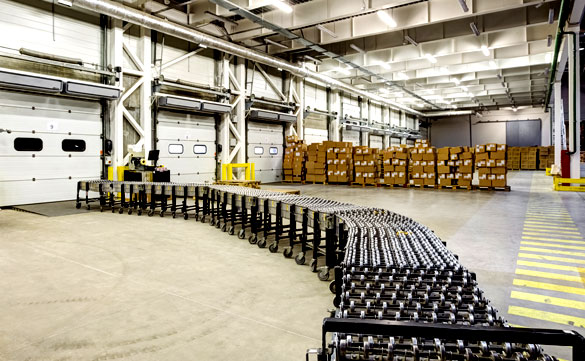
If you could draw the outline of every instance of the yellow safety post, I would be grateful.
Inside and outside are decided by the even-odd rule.
[[[551,168],[546,168],[546,175],[548,176],[552,176],[551,172]]]
[[[228,163],[226,164],[222,164],[222,171],[221,180],[233,180],[233,168],[244,168],[244,172],[245,180],[255,180],[255,163]]]
[[[581,192],[585,192],[585,178],[578,179],[568,178],[554,177],[554,190],[559,191],[568,191]],[[569,186],[571,185],[566,186],[561,184],[580,184],[580,186]]]

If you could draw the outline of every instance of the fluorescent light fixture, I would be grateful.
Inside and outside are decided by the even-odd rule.
[[[468,6],[467,5],[465,0],[459,0],[460,5],[462,9],[464,12],[468,12],[469,10]]]
[[[207,45],[203,44],[198,44],[199,47],[204,49],[207,48]]]
[[[425,56],[429,62],[433,63],[433,64],[437,63],[437,59],[431,54],[430,53],[426,53]]]
[[[554,20],[554,10],[555,9],[551,8],[549,10],[548,18],[548,22],[549,24],[553,24]]]
[[[396,74],[397,75],[395,76],[401,80],[409,80],[409,78],[407,74],[403,72],[400,72]]]
[[[420,45],[412,38],[409,35],[405,35],[405,40],[406,40],[411,44],[415,46],[416,46]]]
[[[498,67],[497,63],[495,62],[497,61],[491,60],[490,59],[489,66],[494,69]]]
[[[545,62],[550,63],[552,60],[552,54],[550,53],[546,53],[545,58]]]
[[[389,26],[393,28],[397,27],[397,23],[396,22],[390,14],[388,14],[388,12],[384,10],[378,10],[377,13],[378,17]]]
[[[519,109],[515,106],[511,109],[515,112],[519,111],[517,110]]]
[[[481,50],[484,56],[490,56],[490,52],[489,48],[485,45],[482,45],[481,48]]]
[[[354,44],[350,44],[349,46],[353,49],[360,53],[364,54],[365,53],[367,52],[363,49]]]
[[[552,44],[552,39],[553,41],[552,35],[548,35],[547,38],[547,47],[550,47]]]
[[[440,67],[439,69],[439,73],[443,75],[448,75],[449,73],[449,69],[448,71],[447,67]]]
[[[391,69],[391,65],[385,62],[381,61],[380,61],[376,64],[378,65],[384,69],[386,70],[390,70]]]
[[[280,43],[273,41],[269,39],[264,39],[265,42],[273,45],[279,47],[286,49],[290,48],[289,47]]]
[[[461,89],[465,91],[466,93],[468,90],[469,89],[465,86],[461,86]]]
[[[286,13],[290,13],[293,11],[292,7],[288,4],[281,0],[271,0],[270,3],[270,4],[274,6],[280,10]]]
[[[349,75],[351,74],[348,68],[337,67],[336,71],[345,75]]]
[[[453,78],[453,83],[457,84],[455,85],[460,85],[460,80],[456,78]]]
[[[542,0],[542,2],[536,5],[535,8],[539,8],[544,4],[545,0]]]
[[[332,37],[335,38],[337,38],[337,34],[331,30],[320,24],[319,24],[315,27],[321,31],[326,33]]]
[[[72,6],[72,0],[58,0],[58,3],[62,5],[64,5],[70,7]]]
[[[475,23],[476,22],[471,22],[470,25],[470,27],[472,31],[476,36],[480,36],[481,33],[480,32]]]

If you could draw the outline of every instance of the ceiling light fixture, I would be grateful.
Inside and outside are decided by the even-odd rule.
[[[58,3],[62,5],[69,6],[67,7],[72,7],[72,0],[58,0]]]
[[[381,61],[380,60],[377,64],[381,67],[386,70],[390,70],[391,69],[391,65],[385,62]]]
[[[349,75],[351,74],[348,68],[337,67],[336,71],[345,75]]]
[[[402,80],[409,80],[409,78],[407,74],[403,72],[400,72],[396,74],[396,77]]]
[[[495,62],[497,61],[492,60],[489,62],[489,66],[494,69],[498,67],[497,63]]]
[[[457,84],[455,85],[460,85],[460,83],[461,83],[459,79],[455,78],[453,79],[453,83]]]
[[[462,9],[464,12],[468,12],[469,10],[468,6],[467,5],[465,0],[459,0],[460,5]]]
[[[555,9],[551,8],[549,10],[548,18],[548,22],[549,24],[553,24],[554,20],[554,10]]]
[[[437,59],[431,54],[430,53],[426,53],[425,56],[430,62],[434,64],[437,63]]]
[[[280,10],[286,13],[292,13],[293,10],[291,6],[285,2],[281,0],[271,0],[270,3],[270,4],[274,6]]]
[[[279,47],[286,49],[290,48],[287,46],[272,40],[268,39],[264,39],[265,42],[273,45]]]
[[[377,13],[378,17],[389,26],[393,28],[397,27],[397,23],[396,22],[390,14],[388,14],[388,12],[384,10],[378,10]]]
[[[515,106],[511,109],[515,112],[519,111],[517,110],[519,109]]]
[[[405,40],[406,40],[411,44],[415,46],[416,46],[420,45],[412,38],[409,35],[405,35]]]
[[[354,44],[350,44],[349,47],[353,49],[360,53],[365,54],[366,52],[365,50],[361,48]]]
[[[490,52],[489,48],[485,45],[482,45],[481,48],[481,50],[484,56],[490,56]]]
[[[476,22],[471,22],[470,25],[470,27],[472,31],[476,36],[480,36],[481,33],[480,32],[476,24],[474,23]]]
[[[319,24],[315,27],[321,31],[326,33],[332,37],[335,38],[337,38],[337,34],[331,30],[320,24]]]

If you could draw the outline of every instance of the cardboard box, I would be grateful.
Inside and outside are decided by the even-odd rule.
[[[506,159],[506,153],[502,151],[501,152],[497,151],[495,152],[488,153],[490,154],[490,159],[499,160]]]
[[[473,171],[473,167],[471,166],[459,166],[458,169],[459,172],[464,173],[472,173]]]
[[[491,168],[491,174],[506,174],[507,170],[505,167],[495,167]]]

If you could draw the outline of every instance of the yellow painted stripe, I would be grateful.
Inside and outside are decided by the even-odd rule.
[[[526,239],[538,240],[547,241],[551,241],[565,243],[585,243],[585,241],[577,241],[577,239],[584,239],[580,236],[560,235],[558,235],[567,238],[575,238],[572,240],[565,239],[559,238],[553,238],[549,237],[539,236],[539,234],[532,234],[529,232],[523,232],[523,234],[527,234],[528,235],[521,238]],[[534,236],[538,236],[539,237],[534,237]],[[551,235],[554,236],[554,234]]]
[[[569,215],[569,212],[564,209],[552,210],[548,211],[536,210],[532,210],[528,209],[526,213],[529,214],[552,214]]]
[[[536,228],[532,226],[528,225],[524,225],[524,231],[533,232],[535,232],[547,234],[558,234],[556,233],[563,235],[567,234],[570,235],[576,235],[581,236],[581,233],[577,231],[569,231],[554,229],[548,229]]]
[[[572,217],[570,215],[566,214],[558,214],[548,213],[550,214],[544,213],[526,213],[526,216],[529,217],[544,217],[554,219],[572,219]]]
[[[550,219],[552,218],[541,216],[543,217],[531,216],[526,216],[526,220],[529,221],[538,221],[542,222],[543,221],[547,221],[559,223],[573,223],[573,221],[572,220],[560,219]]]
[[[530,261],[518,260],[517,263],[518,265],[550,269],[566,271],[581,273],[585,273],[585,268],[572,266],[561,265],[546,263]],[[585,274],[584,277],[585,282]]]
[[[544,242],[561,243],[577,244],[581,244],[585,245],[585,242],[583,241],[571,240],[557,239],[542,237],[527,236],[523,236],[522,239],[527,240],[532,240]]]
[[[513,324],[508,322],[508,325],[514,328],[526,328],[526,326],[522,326],[517,324]]]
[[[575,227],[554,226],[530,223],[526,224],[525,222],[524,226],[527,227],[542,229],[550,229],[554,230],[558,229],[563,230],[570,230],[579,231],[579,229]]]
[[[525,220],[524,224],[539,224],[543,225],[560,226],[567,226],[571,224],[562,224],[565,223],[572,223],[573,226],[575,224],[572,222],[545,222],[537,220]]]
[[[585,302],[578,301],[555,297],[546,296],[537,294],[516,291],[512,291],[510,298],[516,299],[534,302],[547,304],[555,306],[570,308],[581,310],[585,310]]]
[[[578,276],[571,276],[562,274],[546,272],[530,270],[523,269],[517,268],[515,272],[516,274],[535,277],[544,278],[567,281],[572,282],[583,283],[585,280]]]
[[[521,244],[550,247],[557,248],[561,248],[579,250],[585,250],[585,247],[569,245],[559,245],[547,243],[537,242],[526,241],[522,241]]]
[[[508,314],[513,315],[535,319],[550,322],[572,326],[581,328],[585,326],[585,318],[583,318],[572,316],[556,313],[544,311],[528,308],[516,306],[510,306],[508,310]]]
[[[551,254],[558,254],[574,256],[581,257],[585,257],[585,253],[579,252],[563,251],[559,250],[555,250],[543,248],[529,247],[520,247],[521,252],[522,251],[528,251],[544,253]]]
[[[522,287],[526,287],[546,290],[558,292],[568,293],[580,295],[585,295],[585,289],[581,288],[566,286],[557,285],[557,284],[539,282],[517,279],[513,279],[513,285]]]
[[[561,257],[557,257],[553,256],[543,255],[524,253],[519,253],[518,257],[524,258],[542,260],[555,261],[567,263],[584,264],[585,264],[585,259],[580,259]]]

